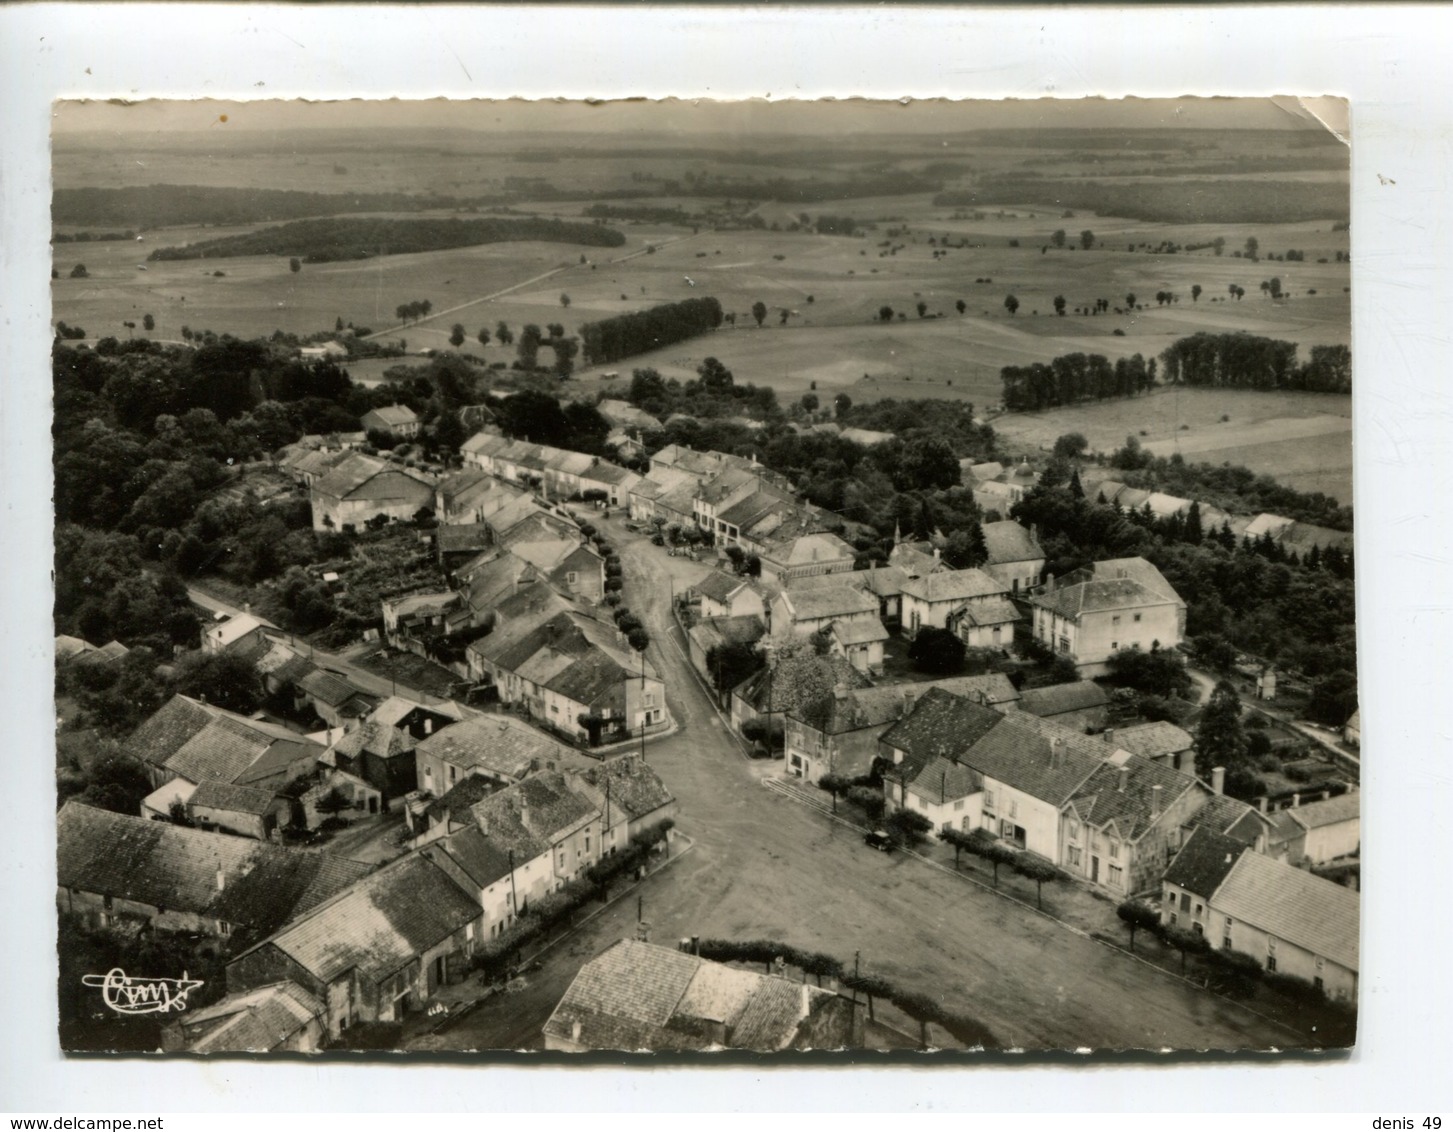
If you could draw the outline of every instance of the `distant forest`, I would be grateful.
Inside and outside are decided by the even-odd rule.
[[[579,331],[586,364],[606,364],[631,356],[676,343],[717,328],[723,321],[722,306],[716,298],[704,297],[660,305],[643,311],[628,313],[582,325]]]
[[[1044,178],[1023,174],[985,179],[976,187],[939,193],[932,200],[936,207],[983,207],[1008,204],[1037,205],[1164,223],[1285,223],[1315,220],[1346,220],[1350,218],[1350,193],[1347,184],[1331,183],[1210,180],[1145,183],[1112,183]]]
[[[155,249],[148,258],[157,261],[261,255],[294,256],[310,263],[363,259],[375,256],[430,251],[508,241],[539,241],[603,247],[619,247],[626,241],[621,233],[604,226],[547,219],[396,219],[334,218],[296,221],[245,234],[202,241],[186,246]]]
[[[463,207],[477,202],[401,193],[333,193],[160,184],[142,187],[57,189],[54,194],[52,220],[56,225],[121,226],[147,228],[175,225],[245,224],[367,212],[406,212]]]

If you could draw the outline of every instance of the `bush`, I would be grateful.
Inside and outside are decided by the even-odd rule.
[[[874,790],[868,787],[852,787],[847,794],[847,800],[862,809],[870,822],[878,822],[882,817],[886,808],[886,802],[881,790]]]
[[[905,809],[898,809],[887,820],[887,828],[900,843],[910,846],[915,846],[923,843],[932,827],[931,821],[924,815],[916,811]]]
[[[939,675],[951,675],[961,671],[964,665],[966,647],[963,641],[949,630],[936,628],[924,628],[919,631],[910,645],[907,654],[915,669],[926,674]]]

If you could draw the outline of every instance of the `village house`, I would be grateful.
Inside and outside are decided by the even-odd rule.
[[[559,591],[593,604],[599,604],[605,595],[605,559],[592,548],[574,539],[554,539],[515,542],[509,549],[512,554],[538,571],[540,577]]]
[[[999,582],[1015,597],[1028,592],[1037,586],[1046,561],[1045,554],[1038,541],[1037,532],[1011,520],[981,524],[987,555],[981,569]]]
[[[1100,729],[1104,725],[1108,710],[1109,698],[1103,687],[1093,681],[1083,680],[1066,683],[1022,690],[1019,706],[1021,710],[1073,730],[1083,731]]]
[[[895,540],[889,556],[889,565],[901,570],[903,579],[917,578],[940,572],[948,572],[951,568],[941,558],[941,546],[936,546],[932,540],[925,540],[917,543],[902,541],[895,533]]]
[[[478,469],[509,483],[541,491],[547,498],[566,499],[579,496],[588,491],[600,491],[611,503],[618,504],[626,498],[632,483],[632,473],[587,454],[515,440],[487,433],[478,433],[461,446],[460,453],[466,467]]]
[[[375,871],[233,959],[227,967],[227,988],[235,994],[289,980],[326,1005],[325,1031],[334,1040],[358,1023],[402,1021],[407,1014],[421,1008],[443,985],[464,979],[479,935],[480,906],[436,864],[418,854],[410,854]]]
[[[1062,838],[1065,853],[1057,863],[1075,877],[1100,888],[1118,900],[1137,893],[1158,891],[1164,870],[1181,843],[1182,830],[1200,809],[1211,791],[1193,777],[1124,750],[1113,750],[1108,759],[1081,785],[1064,807]]]
[[[213,781],[204,781],[189,789],[185,802],[186,815],[196,828],[266,841],[274,839],[282,828],[288,824],[292,815],[289,801],[273,791]]]
[[[648,474],[630,485],[627,494],[630,518],[638,522],[648,522],[658,515],[657,504],[664,496],[684,488],[689,496],[694,496],[696,479],[687,471],[666,467],[652,469]]]
[[[372,867],[323,852],[289,849],[254,840],[101,810],[71,800],[57,813],[57,896],[59,911],[83,916],[91,926],[109,927],[136,920],[160,931],[196,933],[218,941],[261,938],[360,879]]]
[[[1360,709],[1354,711],[1345,724],[1343,730],[1343,741],[1353,748],[1360,748]]]
[[[1019,694],[1003,673],[952,678],[929,682],[853,689],[842,685],[787,712],[785,743],[786,770],[789,774],[815,782],[825,773],[851,778],[869,774],[879,754],[878,737],[910,712],[916,699],[934,686],[1002,712],[1013,710]]]
[[[419,435],[421,428],[421,422],[413,410],[406,405],[394,404],[373,409],[363,415],[360,420],[361,427],[365,433],[377,432],[386,434],[396,440],[409,440]]]
[[[905,579],[902,590],[903,631],[913,637],[923,628],[948,628],[952,616],[961,637],[979,647],[1006,647],[1013,640],[1013,623],[1019,616],[1007,599],[1008,589],[981,569],[939,571]]]
[[[767,607],[759,586],[750,578],[714,570],[692,588],[691,592],[700,598],[700,616],[704,619],[731,617],[766,617]]]
[[[502,702],[519,706],[529,717],[577,742],[594,746],[661,729],[668,725],[663,682],[643,653],[633,653],[614,627],[574,610],[565,610],[542,622],[531,619],[499,626],[488,636],[469,644],[468,653],[471,676],[494,683]]]
[[[608,856],[629,844],[630,839],[667,819],[675,820],[678,810],[676,800],[654,769],[643,760],[633,755],[608,760],[599,766],[571,772],[570,779],[575,788],[587,794],[594,800],[602,815],[602,856]]]
[[[869,687],[872,681],[841,656],[819,655],[808,645],[770,651],[766,666],[733,688],[730,699],[730,717],[732,729],[740,736],[750,724],[759,722],[774,735],[785,735],[786,719],[789,713],[843,685],[850,690]]]
[[[432,511],[436,488],[431,476],[397,463],[386,461],[357,452],[352,452],[310,488],[313,530],[355,530],[372,520],[412,521],[420,511]]]
[[[247,718],[178,693],[131,734],[122,746],[124,751],[142,763],[156,788],[178,778],[195,785],[208,781],[236,784],[274,791],[311,769],[325,749],[322,745],[275,724]]]
[[[862,1022],[856,1005],[838,994],[808,984],[719,964],[661,946],[626,938],[583,965],[544,1027],[545,1049],[559,1051],[701,1051],[725,1048],[767,1053],[790,1049],[841,1049],[862,1046]]]
[[[822,530],[817,522],[803,517],[779,523],[772,520],[757,525],[742,542],[745,549],[758,555],[761,562],[761,576],[764,581],[779,586],[787,586],[796,580],[817,575],[842,573],[853,570],[856,556],[853,548],[837,535]]]
[[[1190,733],[1167,721],[1153,721],[1115,729],[1112,735],[1117,746],[1132,753],[1169,766],[1185,773],[1194,773],[1194,738]]]
[[[266,640],[263,623],[249,613],[244,612],[209,626],[202,635],[202,651],[214,653],[245,651],[255,648]]]
[[[280,982],[237,994],[230,994],[208,1006],[190,1010],[162,1027],[161,1044],[163,1052],[183,1051],[198,1055],[236,1053],[312,1053],[321,1048],[324,1039],[323,1002],[292,982]]]
[[[346,803],[349,811],[355,816],[376,815],[387,810],[382,791],[358,776],[328,765],[321,765],[315,770],[311,784],[297,796],[294,811],[296,818],[305,829],[314,830],[330,818],[342,816],[342,812],[331,810],[331,802],[336,799]]]
[[[414,753],[418,790],[438,799],[467,778],[482,778],[501,788],[518,782],[532,774],[579,764],[580,756],[566,746],[523,721],[511,716],[490,714],[476,717],[446,726],[416,743]]]
[[[1162,922],[1191,928],[1204,936],[1212,950],[1235,950],[1253,957],[1268,971],[1306,979],[1333,1000],[1356,1002],[1359,963],[1360,897],[1356,892],[1283,862],[1244,848],[1237,849],[1234,842],[1203,829],[1194,832],[1166,871],[1162,887]]]
[[[834,620],[829,627],[829,651],[848,660],[858,671],[873,675],[882,675],[885,645],[891,634],[876,617],[870,620]]]
[[[387,813],[393,800],[402,798],[417,789],[415,748],[419,740],[475,714],[451,702],[443,702],[427,707],[401,696],[392,696],[384,701],[365,719],[339,737],[323,756],[322,763],[360,779],[379,792],[381,809]]]
[[[1122,649],[1174,648],[1184,640],[1186,604],[1153,565],[1140,557],[1100,562],[1066,577],[1057,584],[1049,577],[1042,593],[1032,598],[1034,638],[1043,645],[1074,660],[1085,678],[1108,672],[1108,659]]]
[[[1360,852],[1360,794],[1354,790],[1335,797],[1323,797],[1314,801],[1303,803],[1299,794],[1293,796],[1293,804],[1270,815],[1276,825],[1285,825],[1288,835],[1282,841],[1281,848],[1286,862],[1301,867],[1313,867],[1325,865],[1337,860],[1357,857]]]
[[[828,631],[837,623],[861,623],[882,630],[878,615],[879,604],[872,596],[850,585],[823,584],[781,591],[771,602],[771,630],[774,643],[781,645],[794,640],[805,640],[818,633]],[[876,661],[881,667],[882,655],[880,637]]]

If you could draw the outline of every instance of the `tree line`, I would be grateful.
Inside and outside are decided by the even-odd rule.
[[[1156,362],[1152,358],[1148,363],[1139,353],[1112,363],[1102,355],[1076,352],[1058,357],[1049,363],[1036,363],[1026,366],[1006,366],[1001,369],[1004,406],[1010,412],[1033,411],[1065,405],[1088,399],[1098,400],[1136,396],[1152,389],[1156,381]]]
[[[1308,362],[1297,364],[1298,345],[1294,343],[1245,334],[1202,332],[1175,342],[1160,355],[1166,383],[1222,388],[1279,389],[1340,393],[1351,393],[1352,382],[1350,349],[1344,345],[1313,346]]]
[[[606,364],[663,346],[677,343],[719,327],[723,320],[723,311],[719,301],[711,296],[660,305],[643,311],[631,312],[583,325],[579,329],[583,356],[587,364]]]
[[[604,247],[620,247],[626,240],[620,232],[604,226],[549,219],[413,219],[344,218],[299,220],[233,236],[201,241],[187,246],[158,248],[147,257],[152,261],[165,261],[257,255],[297,256],[310,263],[371,258],[382,255],[432,251],[501,242],[530,240]]]

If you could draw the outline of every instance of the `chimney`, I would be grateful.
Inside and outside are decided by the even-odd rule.
[[[571,1040],[578,1043],[581,1036],[581,1022],[577,1020],[571,1022]]]
[[[800,991],[800,1016],[804,1018],[810,1013],[810,992],[807,984],[805,981],[801,984]]]
[[[432,734],[434,724],[432,718],[426,717],[422,720],[424,734],[426,737]]]
[[[1161,812],[1162,786],[1155,783],[1152,787],[1151,813],[1150,815],[1152,821],[1159,817]]]
[[[1257,799],[1257,806],[1258,812],[1265,814],[1267,811],[1268,800],[1266,796],[1262,796]]]
[[[528,830],[529,828],[529,807],[522,801],[519,806],[519,810],[518,815],[520,824]]]
[[[1060,761],[1060,751],[1063,741],[1061,737],[1055,736],[1050,741],[1050,762],[1051,768],[1058,768]]]
[[[1224,786],[1225,768],[1220,766],[1212,768],[1212,788],[1214,793],[1220,796],[1224,791]]]
[[[1122,765],[1118,767],[1118,783],[1117,788],[1118,792],[1125,792],[1128,784],[1129,770],[1128,766]]]
[[[1102,733],[1102,737],[1105,743],[1113,745],[1116,733],[1114,728],[1105,728]]]
[[[1036,543],[1038,542],[1038,527],[1037,523],[1032,523],[1030,527],[1030,533],[1032,541]]]
[[[936,563],[940,560],[941,554],[941,549],[936,546],[933,549],[933,557]]]
[[[530,773],[537,773],[540,769],[540,761],[538,757],[531,757],[529,764]]]
[[[849,693],[845,684],[839,681],[834,687],[834,700],[840,703],[847,699]]]
[[[695,956],[699,957],[700,951],[700,936],[693,936],[691,939],[691,953]]]
[[[1045,587],[1047,592],[1053,592],[1055,588],[1055,576],[1053,572],[1046,573]]]
[[[1292,797],[1291,808],[1297,808],[1300,804],[1300,793],[1294,793]]]
[[[225,890],[225,873],[219,860],[216,870],[215,879],[216,888],[219,892]]]

